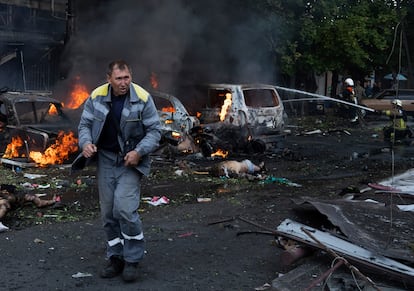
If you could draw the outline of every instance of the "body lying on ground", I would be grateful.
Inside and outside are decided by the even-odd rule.
[[[40,208],[43,207],[52,205],[56,203],[56,196],[49,200],[43,200],[38,197],[34,194],[22,193],[16,193],[16,187],[12,185],[8,185],[2,184],[0,187],[0,219],[4,217],[9,210],[16,207],[24,205],[26,203],[31,203]]]
[[[239,161],[231,160],[223,161],[213,166],[210,170],[210,174],[214,176],[225,177],[229,178],[242,177],[248,175],[256,175],[265,170],[264,162],[260,162],[258,166],[250,161],[251,160],[246,159],[245,160]]]

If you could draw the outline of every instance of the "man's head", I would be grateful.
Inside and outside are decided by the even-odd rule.
[[[114,96],[124,95],[129,91],[129,87],[132,80],[132,73],[128,65],[125,61],[121,60],[117,60],[110,63],[108,67],[107,78],[108,83],[112,86],[112,92]]]

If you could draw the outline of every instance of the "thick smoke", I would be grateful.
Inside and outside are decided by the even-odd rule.
[[[239,6],[242,1],[230,0],[225,1],[147,0],[114,0],[112,1],[78,1],[75,12],[76,33],[71,37],[62,60],[62,67],[66,72],[66,84],[78,76],[91,89],[106,81],[105,72],[107,65],[111,60],[122,58],[132,65],[134,82],[150,88],[150,77],[155,74],[159,87],[157,89],[174,95],[181,87],[196,84],[213,82],[218,83],[249,83],[256,82],[269,83],[274,81],[274,72],[261,16]]]

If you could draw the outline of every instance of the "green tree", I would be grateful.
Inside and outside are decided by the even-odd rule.
[[[274,65],[278,68],[281,75],[294,80],[295,76],[332,71],[343,75],[348,74],[359,78],[367,73],[381,68],[387,72],[394,70],[399,66],[399,60],[396,46],[399,40],[400,30],[403,26],[406,33],[407,48],[403,53],[403,57],[410,59],[409,51],[413,52],[414,42],[414,24],[413,20],[414,12],[414,0],[291,0],[287,1],[277,0],[244,0],[243,5],[257,11],[268,26],[264,29],[269,45],[269,49],[274,58]],[[412,66],[405,61],[404,66]]]
[[[395,29],[398,22],[396,7],[389,1],[351,1],[337,0],[315,1],[309,5],[308,15],[304,17],[301,31],[302,53],[301,65],[305,68],[309,67],[319,72],[330,70],[343,72],[370,71],[385,64],[391,45]]]

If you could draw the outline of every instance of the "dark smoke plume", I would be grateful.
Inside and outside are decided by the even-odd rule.
[[[106,65],[112,60],[122,58],[131,64],[133,71],[133,78],[135,82],[147,88],[151,86],[150,77],[155,74],[159,85],[158,90],[173,94],[182,86],[211,82],[220,83],[250,83],[254,82],[273,83],[275,74],[266,38],[265,23],[261,15],[240,5],[246,1],[232,0],[223,1],[183,0],[116,0],[111,1],[78,1],[75,8],[76,32],[67,44],[65,53],[62,59],[62,67],[66,72],[65,80],[66,84],[78,76],[91,89],[106,81],[105,76]]]

